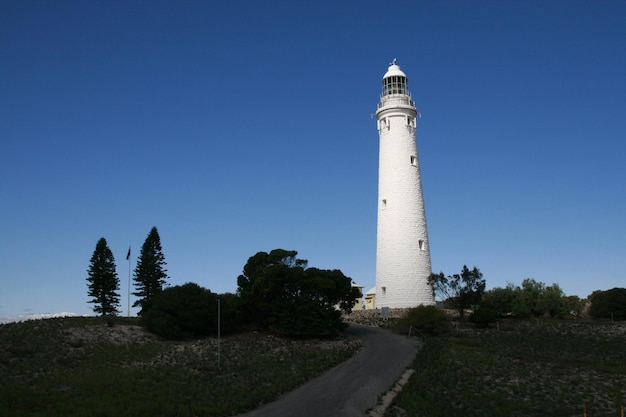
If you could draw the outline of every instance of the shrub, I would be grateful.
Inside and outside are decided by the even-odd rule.
[[[447,332],[450,328],[450,324],[444,312],[433,306],[427,306],[421,305],[417,307],[409,309],[404,317],[397,322],[396,329],[400,331],[408,331],[409,325],[427,334],[434,335],[438,335]]]
[[[239,305],[240,299],[236,294],[230,293],[224,293],[217,296],[220,301],[221,332],[225,334],[228,333],[236,332],[240,322]]]
[[[281,308],[277,308],[269,327],[270,330],[276,333],[288,336],[309,338],[314,337],[326,337],[336,335],[348,326],[341,320],[341,312],[333,307],[320,307],[314,300],[297,303],[282,303]]]
[[[513,304],[516,297],[516,290],[513,284],[507,284],[507,286],[503,288],[497,287],[485,292],[480,305],[488,307],[497,316],[504,316],[511,313],[513,309]]]
[[[488,327],[490,323],[495,322],[497,315],[490,307],[481,305],[472,312],[469,317],[468,320],[473,323],[480,327]]]
[[[515,289],[515,296],[512,307],[512,314],[518,317],[540,317],[544,315],[544,311],[542,303],[542,295],[545,289],[545,284],[530,278],[523,279],[522,286]]]
[[[590,296],[591,306],[589,310],[589,315],[595,318],[609,318],[621,320],[626,320],[626,288],[614,288],[606,291],[596,291]]]
[[[186,339],[200,337],[217,333],[217,294],[194,283],[187,283],[181,286],[176,286],[165,289],[153,298],[150,308],[142,315],[142,321],[151,332],[169,339]],[[221,329],[224,334],[233,331],[235,326],[234,313],[234,303],[229,297],[227,302],[221,306]]]
[[[564,297],[564,301],[566,305],[566,308],[569,314],[575,317],[581,317],[587,303],[587,299],[581,299],[577,296],[568,296]]]

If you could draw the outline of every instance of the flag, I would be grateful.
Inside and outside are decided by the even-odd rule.
[[[129,246],[128,252],[126,258],[126,260],[129,260],[131,255],[131,247]]]

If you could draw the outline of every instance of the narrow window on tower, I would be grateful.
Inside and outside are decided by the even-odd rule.
[[[415,155],[411,155],[410,158],[410,162],[412,166],[417,166],[417,157]]]
[[[386,199],[382,199],[381,204],[383,209],[385,209],[387,205],[387,201]]]
[[[418,244],[419,250],[425,250],[424,240],[420,239],[419,241],[418,239]]]

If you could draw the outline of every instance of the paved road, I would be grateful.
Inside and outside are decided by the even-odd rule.
[[[239,417],[346,417],[365,416],[366,410],[376,405],[379,395],[389,390],[402,373],[412,362],[418,350],[418,343],[380,328],[352,324],[347,331],[358,336],[363,341],[363,348],[352,358],[277,400],[258,409]]]

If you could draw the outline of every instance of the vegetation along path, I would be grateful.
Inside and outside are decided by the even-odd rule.
[[[367,411],[375,406],[379,395],[391,388],[394,383],[415,358],[419,345],[417,341],[380,328],[351,324],[347,331],[361,338],[363,345],[361,351],[352,358],[277,400],[254,411],[242,415],[242,417],[275,417],[288,416],[311,417],[327,416],[342,417],[365,416]]]

